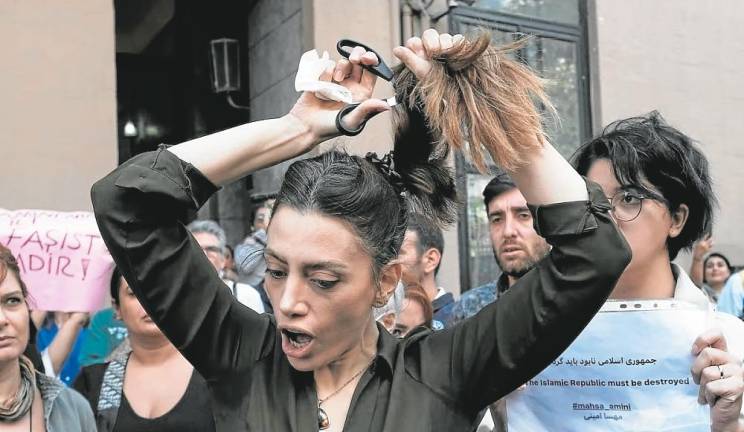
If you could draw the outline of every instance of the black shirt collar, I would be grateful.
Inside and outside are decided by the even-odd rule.
[[[383,367],[383,365],[392,374],[399,343],[400,340],[392,335],[378,322],[377,324],[379,333],[379,337],[377,347],[377,357],[374,364],[376,368]]]

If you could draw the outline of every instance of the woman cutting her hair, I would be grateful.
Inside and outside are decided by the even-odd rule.
[[[470,41],[429,30],[393,51],[406,65],[395,80],[398,120],[393,158],[359,157],[336,151],[293,163],[286,173],[268,229],[266,288],[276,315],[260,315],[236,302],[184,226],[188,214],[202,205],[219,187],[259,169],[302,155],[340,132],[334,119],[342,105],[304,93],[285,117],[258,121],[133,158],[94,185],[91,195],[98,223],[111,254],[146,311],[208,382],[218,431],[470,431],[479,411],[539,372],[565,349],[602,305],[630,258],[627,246],[610,218],[608,202],[596,185],[586,183],[544,138],[531,96],[543,94],[537,78],[501,53],[488,47],[488,38]],[[373,307],[384,305],[400,279],[401,267],[396,262],[411,205],[444,223],[453,219],[454,183],[445,165],[447,146],[463,146],[457,134],[469,130],[470,155],[483,157],[482,148],[506,167],[533,208],[538,231],[553,245],[551,255],[520,281],[523,286],[456,328],[436,333],[421,329],[398,341],[374,321]],[[361,104],[340,121],[339,127],[352,131],[373,115],[390,108],[382,100],[369,99],[376,79],[363,67],[378,64],[375,54],[358,47],[324,75],[348,88]],[[441,134],[445,152],[437,145]]]

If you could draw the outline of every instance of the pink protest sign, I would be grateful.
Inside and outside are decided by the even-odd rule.
[[[108,289],[113,266],[113,261],[102,240],[93,215],[89,212],[63,212],[36,210],[23,210],[11,211],[0,209],[0,242],[9,248],[17,258],[22,278],[26,284],[32,297],[30,303],[32,309],[55,311],[96,311],[102,307]]]

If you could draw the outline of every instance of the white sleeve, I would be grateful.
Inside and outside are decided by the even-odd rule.
[[[45,372],[45,375],[54,378],[59,378],[59,375],[55,374],[54,371],[53,363],[51,359],[47,347],[40,353]]]
[[[264,313],[265,311],[259,292],[251,285],[241,283],[237,283],[235,286],[235,295],[238,301],[258,313]]]

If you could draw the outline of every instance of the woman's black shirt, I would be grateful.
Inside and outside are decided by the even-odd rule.
[[[551,253],[496,302],[454,328],[437,332],[419,331],[401,341],[380,330],[377,358],[359,381],[350,405],[344,431],[469,431],[479,412],[541,371],[573,341],[605,301],[631,257],[626,242],[610,218],[608,201],[598,186],[588,182],[589,200],[532,207],[536,231],[553,246]],[[93,207],[103,239],[140,302],[170,340],[208,381],[218,431],[317,432],[317,398],[312,374],[293,370],[283,352],[273,316],[258,314],[236,301],[185,227],[188,217],[218,189],[197,169],[163,148],[131,159],[92,186]]]

